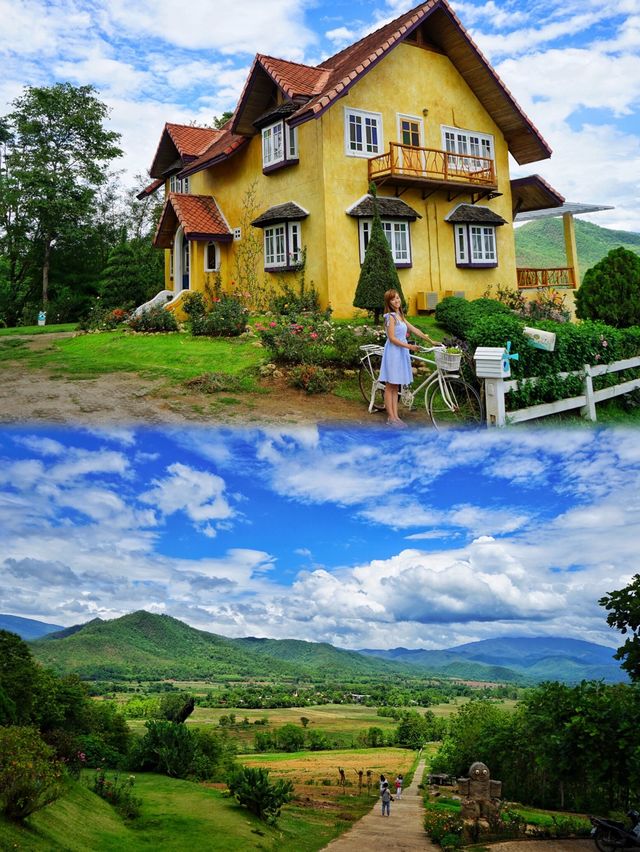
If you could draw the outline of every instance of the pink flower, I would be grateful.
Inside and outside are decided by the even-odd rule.
[[[319,335],[315,332],[311,332],[310,334],[310,338],[312,339],[316,339],[318,336]]]
[[[605,347],[609,346],[608,345],[608,342],[605,340],[602,341],[602,346]]]
[[[273,328],[274,327],[276,326],[276,322],[272,321],[269,324],[269,326]]]

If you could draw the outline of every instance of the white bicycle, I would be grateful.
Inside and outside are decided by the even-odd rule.
[[[482,423],[484,416],[481,398],[476,389],[459,375],[461,356],[447,353],[445,347],[438,346],[429,348],[421,347],[418,353],[411,352],[411,361],[435,367],[418,386],[404,385],[400,388],[400,402],[410,410],[417,396],[424,391],[425,408],[436,429],[454,426],[474,426]],[[360,347],[363,354],[360,362],[359,383],[362,394],[369,407],[369,412],[384,410],[384,397],[385,383],[379,379],[383,347],[376,344],[367,344]],[[425,357],[433,352],[433,358]]]

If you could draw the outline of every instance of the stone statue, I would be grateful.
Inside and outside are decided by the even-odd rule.
[[[458,778],[458,791],[463,797],[461,811],[462,818],[471,820],[481,818],[488,819],[496,816],[499,810],[500,798],[502,790],[502,781],[491,780],[489,768],[483,762],[474,762],[469,769],[469,778]]]

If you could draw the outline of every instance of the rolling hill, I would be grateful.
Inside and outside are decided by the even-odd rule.
[[[74,673],[86,679],[120,679],[151,680],[167,678],[203,680],[217,678],[279,677],[283,679],[297,679],[303,677],[332,677],[348,680],[355,677],[412,671],[403,663],[393,663],[334,648],[330,645],[286,640],[230,639],[195,629],[170,616],[138,611],[110,621],[95,620],[79,628],[69,628],[30,643],[33,654],[38,660],[58,673]]]
[[[36,639],[56,631],[64,629],[60,625],[52,624],[36,620],[5,614],[0,614],[0,630],[6,630],[16,634],[26,641]]]
[[[529,222],[515,229],[516,259],[517,267],[562,267],[566,265],[566,260],[562,220],[558,217]],[[581,276],[612,249],[621,246],[640,254],[640,233],[607,229],[586,221],[575,219],[576,244]]]
[[[610,648],[580,640],[551,637],[501,637],[462,645],[450,649],[434,651],[399,648],[383,651],[367,649],[361,652],[397,662],[411,663],[415,667],[449,677],[460,677],[465,679],[540,682],[544,680],[559,680],[569,683],[575,683],[585,679],[602,679],[608,682],[619,682],[628,680]]]

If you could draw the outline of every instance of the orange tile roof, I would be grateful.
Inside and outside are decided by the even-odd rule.
[[[324,89],[330,74],[329,70],[287,61],[258,53],[256,59],[288,97],[292,99],[302,96],[309,97],[316,95]]]
[[[220,136],[221,130],[212,128],[191,126],[171,123],[166,123],[165,128],[176,147],[181,157],[197,157]]]
[[[187,176],[229,158],[235,152],[249,141],[247,137],[238,135],[231,132],[231,122],[228,122],[220,132],[220,135],[202,152],[200,156],[191,162],[180,172],[180,176]]]
[[[157,179],[140,191],[136,196],[137,200],[141,200],[146,197],[153,194],[165,183],[164,179]]]
[[[154,246],[165,248],[171,247],[178,222],[182,226],[185,238],[191,240],[211,240],[228,241],[232,240],[232,234],[226,221],[215,201],[211,196],[170,193],[165,203],[156,232],[154,239]]]

